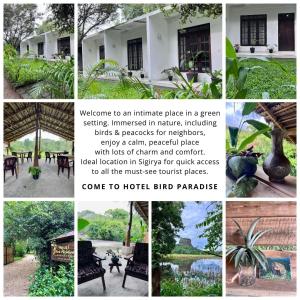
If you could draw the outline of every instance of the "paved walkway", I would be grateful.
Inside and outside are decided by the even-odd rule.
[[[28,296],[28,289],[30,284],[29,277],[31,275],[33,275],[38,266],[38,263],[33,255],[27,255],[21,260],[8,264],[4,266],[4,296]]]
[[[9,82],[5,79],[4,80],[4,99],[20,99],[22,98],[13,88]]]

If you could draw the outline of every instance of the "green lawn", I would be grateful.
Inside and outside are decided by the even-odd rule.
[[[119,82],[101,81],[94,81],[89,88],[88,92],[85,96],[86,99],[90,98],[101,99],[138,99],[141,97],[139,92],[135,89],[131,87],[122,86]],[[81,83],[79,80],[79,90],[80,88]]]
[[[245,67],[261,66],[263,68],[259,68],[252,71],[249,73],[246,83],[246,88],[248,88],[248,93],[246,98],[251,99],[262,99],[262,93],[267,92],[269,93],[271,99],[296,99],[296,93],[295,88],[291,87],[296,85],[296,59],[274,59],[275,63],[266,62],[253,59],[249,59],[247,60],[241,61],[241,65]],[[288,72],[283,71],[276,63],[280,63]],[[230,87],[227,87],[227,94],[230,95],[231,91]]]

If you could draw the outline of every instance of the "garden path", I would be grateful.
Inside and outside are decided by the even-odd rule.
[[[34,256],[35,255],[27,255],[22,259],[11,263],[4,266],[4,296],[28,296],[28,289],[30,284],[29,277],[30,275],[34,274],[34,273],[38,266],[38,263]]]
[[[5,79],[4,80],[4,99],[21,99],[21,97],[13,88],[9,82]]]

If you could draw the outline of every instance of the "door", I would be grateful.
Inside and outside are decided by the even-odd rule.
[[[45,43],[42,42],[38,43],[38,54],[39,56],[43,56],[44,54],[44,44]]]
[[[102,46],[99,46],[99,59],[102,60],[100,59],[105,59],[105,50],[104,45],[100,45]]]
[[[294,13],[287,13],[283,14],[278,14],[278,50],[281,51],[294,51],[295,49],[295,36],[294,20],[295,16]]]

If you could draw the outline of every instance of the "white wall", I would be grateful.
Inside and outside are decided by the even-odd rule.
[[[240,37],[240,15],[248,15],[267,14],[267,44],[276,44],[278,47],[278,13],[296,13],[296,6],[293,4],[277,5],[279,4],[252,4],[246,5],[238,4],[236,5],[228,5],[226,11],[227,11],[226,18],[226,34],[232,43],[233,44],[241,44]],[[240,46],[240,52],[249,52],[249,46]],[[256,51],[266,51],[266,46],[255,46]],[[295,22],[295,28],[296,26],[296,20]],[[296,27],[295,32],[296,34]]]
[[[146,77],[147,75],[148,77],[148,67],[147,46],[147,40],[146,25],[140,28],[136,28],[122,33],[121,38],[121,50],[120,52],[121,56],[119,62],[122,67],[128,66],[127,47],[127,41],[132,39],[141,38],[142,38],[143,63],[143,71]],[[132,71],[134,75],[139,75],[139,71]]]
[[[178,19],[173,19],[168,22],[169,46],[169,51],[168,49],[169,57],[169,66],[178,66],[179,62],[178,57],[178,30],[181,29],[209,23],[210,25],[211,52],[211,63],[212,71],[217,70],[221,70],[222,68],[222,18],[213,19],[201,17],[199,18],[192,18],[191,22],[181,25]],[[210,79],[208,75],[204,73],[199,73],[200,80],[205,80]]]
[[[149,71],[149,77],[153,80],[158,80],[163,78],[167,78],[165,74],[161,74],[162,70],[172,67],[174,65],[169,65],[169,57],[171,54],[169,51],[169,38],[168,23],[162,13],[157,15],[153,15],[148,17],[147,21],[148,43],[148,51]]]
[[[211,60],[212,70],[217,70],[222,69],[222,22],[221,17],[216,19],[202,18],[193,18],[191,23],[181,25],[178,18],[166,19],[162,13],[153,15],[147,17],[147,23],[143,26],[125,31],[121,31],[110,29],[104,31],[104,37],[105,55],[107,59],[114,59],[123,67],[128,65],[127,56],[127,40],[138,38],[142,38],[143,44],[143,69],[146,76],[153,80],[165,79],[167,75],[161,74],[162,69],[178,66],[178,30],[184,28],[210,23],[211,47]],[[83,40],[83,63],[84,69],[93,65],[99,60],[99,47],[100,43],[95,41],[95,37],[91,37]],[[200,73],[200,79],[209,79],[208,74]]]

